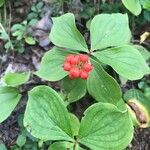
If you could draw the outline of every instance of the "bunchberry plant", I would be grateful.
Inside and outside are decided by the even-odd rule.
[[[123,150],[132,141],[135,121],[136,119],[141,127],[145,127],[149,126],[149,119],[144,120],[145,122],[136,116],[138,111],[133,108],[133,112],[129,109],[133,107],[132,97],[122,97],[122,93],[118,84],[103,68],[103,66],[110,65],[118,74],[118,75],[130,80],[136,80],[141,78],[146,74],[150,73],[150,70],[139,50],[131,42],[130,44],[131,36],[128,20],[128,16],[125,14],[101,14],[94,17],[90,25],[90,48],[88,47],[84,38],[76,27],[74,15],[68,12],[67,14],[53,18],[53,26],[50,35],[51,40],[55,46],[43,56],[40,68],[35,74],[45,80],[53,82],[61,80],[61,94],[59,94],[50,87],[43,85],[33,88],[28,94],[28,100],[24,120],[24,125],[33,136],[44,141],[50,140],[55,142],[50,145],[49,150],[82,150],[86,149],[99,150]],[[0,97],[7,99],[9,105],[16,106],[21,96],[14,86],[18,86],[28,80],[27,75],[24,76],[24,80],[16,84],[13,78],[9,78],[6,74],[3,80],[8,86],[0,88]],[[96,103],[91,106],[85,111],[81,121],[67,110],[66,104],[68,105],[82,98],[87,92],[95,99]],[[146,108],[146,111],[142,111],[142,107],[138,107],[137,103],[134,103],[141,112],[149,117],[149,104]],[[12,110],[8,105],[3,105],[6,108],[4,113],[8,116],[7,108],[9,111],[9,115]],[[1,119],[1,123],[6,118],[6,115]],[[14,103],[12,105],[11,96],[13,97]],[[9,99],[5,98],[9,93]],[[125,101],[127,102],[128,106],[126,106]],[[135,99],[139,102],[138,98]]]

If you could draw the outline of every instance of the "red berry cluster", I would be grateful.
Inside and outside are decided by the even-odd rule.
[[[89,73],[92,69],[93,68],[92,64],[89,63],[89,57],[87,55],[83,54],[79,54],[75,55],[69,54],[66,58],[64,63],[63,66],[64,70],[69,72],[69,77],[72,79],[78,78],[79,77],[85,80],[88,78],[89,74]]]

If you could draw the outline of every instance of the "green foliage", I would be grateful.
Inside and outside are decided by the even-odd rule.
[[[73,114],[71,112],[70,117],[70,122],[72,130],[73,136],[77,136],[79,131],[80,125],[79,119]]]
[[[122,0],[123,3],[126,8],[132,13],[137,16],[141,13],[142,9],[142,6],[145,10],[146,8],[149,12],[150,10],[150,1],[148,0]]]
[[[43,6],[44,8],[44,4],[41,0],[41,2],[38,2],[32,5],[31,10],[32,11],[28,14],[27,19],[27,20],[38,19],[41,13]]]
[[[81,79],[71,80],[71,79],[67,77],[63,79],[62,82],[62,86],[61,86],[63,91],[66,96],[65,95],[65,100],[70,103],[73,102],[74,102],[80,99],[84,96],[85,96],[86,92],[86,81],[85,81]]]
[[[128,24],[128,16],[126,15],[121,14],[117,13],[119,14],[104,14],[96,15],[91,22],[90,28],[91,40],[91,49],[92,51],[95,50],[103,49],[108,47],[117,46],[124,44],[128,44],[130,42],[131,36],[130,30]]]
[[[61,98],[60,97],[55,91],[50,88],[46,86],[40,86],[35,88],[29,92],[29,99],[25,113],[24,124],[24,125],[31,134],[37,138],[44,140],[65,140],[72,141],[72,131],[70,123],[70,117]]]
[[[75,24],[75,19],[73,14],[69,13],[66,14],[59,17],[53,18],[53,26],[50,34],[50,38],[53,43],[58,46],[61,47],[83,51],[87,52],[88,50],[86,43],[83,37],[79,31],[78,30]]]
[[[73,143],[65,142],[56,142],[54,143],[50,146],[48,150],[67,150],[65,149],[73,150],[73,145],[74,147]]]
[[[144,9],[148,9],[146,10],[150,11],[150,1],[148,0],[140,0],[140,2]]]
[[[0,38],[2,41],[3,39],[5,43],[4,47],[8,50],[9,49],[14,49],[14,47],[12,41],[11,42],[10,37],[6,30],[0,22]]]
[[[15,39],[19,41],[24,39],[27,44],[31,45],[35,45],[36,43],[36,42],[31,36],[27,34],[27,31],[31,24],[31,21],[28,23],[26,20],[24,21],[20,24],[14,24],[11,29],[12,33],[13,36],[17,38]],[[36,23],[35,21],[34,23]]]
[[[18,90],[16,88],[6,87],[0,87],[0,111],[1,109],[0,114],[0,123],[4,121],[12,112],[18,103],[21,97],[21,95],[20,95]]]
[[[93,105],[85,111],[84,116],[81,121],[81,124],[79,132],[79,142],[80,142],[85,145],[92,149],[97,150],[101,149],[104,150],[110,150],[108,149],[115,150],[121,150],[125,148],[131,141],[133,136],[133,125],[131,120],[127,111],[122,112],[118,110],[115,106],[111,104],[98,103]]]
[[[7,150],[6,146],[4,145],[6,144],[0,144],[0,150]]]
[[[70,51],[66,50],[68,51],[63,51],[62,49],[55,47],[54,48],[46,53],[42,59],[40,68],[35,74],[42,78],[46,80],[52,81],[56,81],[60,80],[66,76],[67,76],[67,75],[66,71],[65,73],[62,66],[66,56],[69,52],[71,53]]]
[[[45,80],[54,82],[62,80],[61,89],[58,93],[48,86],[44,85],[35,87],[30,91],[28,93],[28,100],[24,116],[19,123],[21,130],[16,142],[15,148],[18,149],[44,149],[47,140],[50,150],[66,149],[75,150],[84,150],[78,145],[80,145],[96,150],[102,149],[103,150],[121,150],[126,148],[133,138],[133,125],[131,111],[122,99],[122,92],[117,82],[102,67],[107,68],[107,65],[111,66],[118,74],[130,80],[135,80],[140,79],[146,74],[150,73],[150,70],[146,62],[150,58],[148,53],[144,48],[130,44],[131,34],[129,27],[128,16],[123,14],[103,14],[97,15],[91,20],[89,22],[88,26],[90,30],[90,51],[84,38],[77,28],[75,22],[74,14],[68,13],[58,17],[53,17],[53,26],[50,34],[50,38],[55,47],[45,53],[42,59],[40,69],[36,72],[34,74]],[[19,90],[13,87],[19,86],[29,81],[30,73],[26,72],[27,73],[7,73],[2,79],[6,86],[7,87],[0,87],[0,122],[2,122],[9,116],[16,106],[21,97]],[[85,111],[84,116],[81,121],[74,115],[69,112],[66,105],[75,102],[85,96],[87,91],[98,103],[92,105]],[[35,40],[29,35],[27,33],[28,28],[36,22],[36,20],[28,20],[20,24],[16,24],[11,28],[13,36],[24,45],[25,42],[31,45],[35,45]],[[72,68],[78,67],[80,75],[86,70],[84,64],[90,64],[92,70],[90,70],[87,78],[72,78],[67,70],[64,69],[64,63],[67,59],[66,57],[70,54],[74,54],[73,59],[76,55],[80,61],[82,55],[79,55],[80,53],[87,57],[87,62],[81,61],[79,63],[69,62]],[[150,95],[147,91],[147,96],[141,97],[141,93],[132,90],[131,98],[135,98],[134,102],[143,106],[145,114],[149,116],[149,111],[145,111],[145,110],[149,109],[149,101],[145,102]],[[38,18],[39,13],[43,6],[43,2],[42,2],[32,6],[32,15],[30,15],[28,19]],[[11,42],[9,36],[2,25],[1,28],[1,37],[7,41],[5,42]],[[136,11],[130,1],[131,11],[138,15],[140,10]],[[90,17],[97,11],[97,7],[90,12]],[[147,8],[147,4],[142,3],[143,7]],[[129,99],[124,97],[127,104]],[[149,124],[149,117],[146,123]],[[29,142],[28,138],[33,139]],[[62,94],[63,98],[59,95]]]
[[[136,117],[136,120],[135,120],[138,125],[139,126],[145,128],[145,127],[149,127],[150,125],[150,103],[149,98],[145,95],[144,94],[142,91],[135,89],[131,89],[129,90],[124,94],[124,98],[125,100],[131,108],[133,111]],[[132,105],[133,104],[135,105]]]
[[[137,16],[141,13],[142,9],[140,4],[140,0],[122,0],[123,3],[125,7],[135,15]]]
[[[15,87],[25,83],[29,80],[30,74],[29,72],[19,73],[10,73],[12,72],[5,74],[2,79],[4,83],[8,86],[10,86]]]
[[[119,86],[115,80],[109,75],[104,71],[100,64],[94,61],[92,61],[92,63],[94,66],[94,68],[92,72],[91,72],[89,77],[87,81],[87,86],[89,94],[96,100],[102,102],[107,102],[115,104],[120,100],[121,96],[121,90]]]
[[[135,80],[139,79],[143,77],[143,75],[150,73],[150,70],[144,59],[138,50],[133,47],[134,46],[129,45],[125,45],[123,46],[117,47],[104,50],[105,51],[99,51],[95,53],[94,54],[95,58],[96,57],[102,62],[109,65],[119,74],[125,78],[131,80]]]
[[[0,0],[0,7],[2,7],[4,5],[5,1],[6,0]]]
[[[16,142],[19,147],[21,147],[25,145],[26,141],[26,137],[24,135],[20,134],[18,137]]]
[[[93,149],[97,150],[102,148],[107,149],[111,148],[120,150],[125,148],[130,142],[133,136],[133,125],[130,117],[128,114],[127,110],[121,111],[115,106],[111,104],[103,103],[97,103],[88,108],[85,113],[85,117],[82,119],[80,128],[79,129],[79,133],[77,133],[78,129],[72,128],[76,130],[74,135],[77,134],[77,141]],[[52,141],[60,140],[64,140],[69,142],[73,142],[75,139],[72,138],[73,135],[71,130],[72,130],[70,121],[73,121],[73,125],[75,126],[75,123],[79,128],[79,123],[75,117],[69,121],[69,114],[66,109],[63,101],[55,91],[50,88],[46,86],[38,86],[29,92],[29,99],[25,113],[24,124],[27,128],[30,133],[36,137],[45,140],[54,140]],[[69,144],[65,142],[57,144],[51,145],[50,148],[62,147],[62,148]],[[75,141],[75,144],[72,143],[74,146],[77,146]],[[100,140],[103,139],[103,141]]]

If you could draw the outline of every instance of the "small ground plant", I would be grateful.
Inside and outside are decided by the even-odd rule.
[[[53,25],[50,34],[50,39],[55,46],[43,56],[39,70],[33,73],[42,79],[53,82],[60,81],[61,92],[56,91],[50,87],[45,85],[41,85],[33,88],[32,90],[28,92],[28,100],[24,117],[24,125],[29,132],[35,137],[43,141],[53,141],[48,150],[82,150],[86,149],[99,150],[122,150],[126,148],[133,138],[134,126],[147,127],[150,125],[150,103],[147,99],[140,96],[140,92],[134,90],[128,91],[123,97],[121,89],[117,81],[106,72],[104,68],[108,65],[112,67],[119,75],[129,80],[136,80],[140,79],[145,75],[150,73],[150,70],[144,58],[136,46],[131,43],[131,33],[129,28],[128,17],[126,14],[117,13],[115,14],[100,14],[95,16],[89,25],[90,29],[90,48],[86,43],[84,38],[75,25],[75,18],[73,14],[68,13],[58,17],[53,17]],[[30,77],[31,72],[26,72],[22,73],[7,73],[2,79],[4,86],[0,88],[0,122],[3,122],[10,114],[18,103],[21,98],[20,86],[28,81]],[[81,121],[67,109],[70,104],[79,100],[86,95],[87,91],[92,96],[96,103],[92,105],[85,111]]]

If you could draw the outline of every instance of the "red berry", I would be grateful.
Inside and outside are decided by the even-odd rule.
[[[63,66],[64,70],[66,71],[70,71],[71,68],[71,64],[69,62],[65,62]]]
[[[89,57],[88,56],[83,54],[79,54],[80,60],[84,63],[88,62]]]
[[[80,76],[80,70],[77,68],[72,68],[70,71],[69,77],[74,78],[76,78]]]
[[[93,67],[92,66],[91,64],[87,63],[83,65],[83,67],[84,71],[89,72],[91,71]]]
[[[74,65],[78,64],[79,62],[79,56],[77,55],[73,57],[70,61],[71,64]]]
[[[85,80],[88,78],[88,72],[84,71],[83,70],[80,74],[80,77]]]
[[[66,57],[66,61],[68,62],[72,62],[71,61],[74,57],[74,55],[70,54]]]

